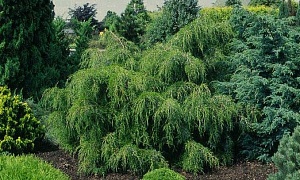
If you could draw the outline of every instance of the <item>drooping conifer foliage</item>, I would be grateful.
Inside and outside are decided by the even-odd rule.
[[[106,51],[100,51],[96,48],[90,48],[82,55],[81,69],[73,75],[64,89],[55,88],[49,89],[45,92],[42,103],[51,113],[47,120],[51,133],[62,147],[74,153],[78,152],[80,163],[80,170],[84,173],[113,171],[117,172],[130,170],[136,173],[143,173],[161,167],[166,167],[170,164],[178,164],[186,170],[193,172],[202,172],[208,167],[215,167],[221,164],[229,164],[233,158],[233,142],[231,134],[235,125],[239,123],[238,118],[238,108],[232,100],[227,96],[213,94],[206,84],[206,63],[188,52],[182,52],[178,47],[174,46],[159,44],[153,48],[142,52],[135,44],[122,38],[107,30],[100,40]]]

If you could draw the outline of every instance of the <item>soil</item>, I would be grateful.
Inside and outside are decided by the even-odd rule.
[[[264,164],[257,162],[241,162],[229,167],[220,167],[207,174],[193,174],[182,171],[178,171],[188,179],[186,180],[263,180],[267,179],[268,174],[276,172],[276,167],[272,164]],[[50,149],[48,152],[44,151],[36,152],[35,154],[42,159],[51,164],[65,173],[73,180],[138,180],[142,178],[134,175],[130,173],[123,174],[119,173],[110,173],[104,177],[95,175],[91,176],[81,175],[78,174],[78,161],[77,157],[73,157],[64,151],[55,147]]]

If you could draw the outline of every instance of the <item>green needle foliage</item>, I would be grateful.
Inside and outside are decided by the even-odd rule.
[[[22,92],[25,98],[34,97],[34,99],[39,99],[44,89],[52,86],[68,76],[63,72],[69,67],[65,64],[68,54],[67,49],[64,43],[60,44],[59,36],[55,24],[53,24],[54,14],[52,1],[48,0],[39,0],[21,1],[17,3],[13,0],[1,0],[0,3],[0,65],[0,85],[6,85],[13,90],[17,90],[17,92]]]
[[[185,180],[186,178],[178,173],[170,169],[166,168],[159,168],[161,169],[156,169],[147,173],[143,176],[143,180],[171,180],[169,179],[176,180]]]
[[[226,6],[230,6],[239,5],[241,6],[242,4],[243,3],[239,0],[227,0],[225,3]]]
[[[147,24],[150,20],[150,18],[145,8],[143,0],[131,0],[129,4],[127,6],[124,13],[121,14],[120,23],[120,34],[128,40],[133,41],[131,42],[139,43],[141,38],[144,34],[146,30],[146,26]]]
[[[10,91],[7,87],[0,87],[0,152],[7,152],[19,154],[24,152],[33,151],[35,141],[42,138],[44,134],[44,127],[40,123],[40,121],[35,118],[31,110],[27,104],[21,101],[21,98],[18,96],[13,96]]]
[[[80,70],[72,75],[64,88],[51,88],[46,91],[41,102],[50,113],[47,120],[50,133],[63,148],[78,154],[80,161],[80,171],[86,173],[99,173],[131,171],[137,174],[143,174],[150,170],[166,167],[172,163],[183,165],[187,171],[200,172],[207,168],[214,167],[220,163],[229,164],[233,158],[232,153],[233,148],[232,138],[230,134],[233,130],[233,120],[237,118],[237,107],[229,96],[213,95],[207,85],[203,84],[206,80],[206,65],[202,60],[193,56],[189,53],[180,51],[178,47],[173,47],[169,45],[158,44],[153,48],[142,52],[132,43],[107,30],[99,40],[106,50],[100,50],[94,47],[88,48],[83,55]],[[189,142],[194,142],[196,148],[189,148]],[[198,156],[196,160],[191,158],[194,153]],[[188,165],[192,164],[193,168]]]
[[[291,179],[295,180],[299,178],[299,170],[300,166],[299,162],[300,144],[300,129],[298,126],[293,133],[292,135],[285,135],[280,142],[280,144],[277,151],[272,158],[272,159],[277,167],[278,168],[278,172],[274,174],[269,175],[268,179],[272,180],[272,179],[276,180],[277,179]]]
[[[219,162],[219,161],[213,154],[210,149],[206,147],[201,144],[194,141],[190,141],[186,143],[185,148],[185,153],[183,156],[183,169],[187,170],[188,171],[196,173],[199,172],[204,172],[204,168],[206,164],[207,165],[210,167],[214,167],[218,166]]]
[[[169,40],[168,42],[171,46],[175,46],[185,52],[191,53],[195,57],[197,57],[201,59],[205,66],[205,72],[207,81],[211,81],[214,79],[222,78],[226,78],[225,74],[227,73],[226,66],[227,68],[227,60],[226,56],[229,51],[228,45],[231,41],[234,36],[234,33],[230,24],[228,20],[231,14],[231,8],[227,7],[223,8],[205,8],[200,11],[200,17],[184,27]],[[197,62],[192,62],[190,67],[192,71],[192,74],[196,73],[194,68],[199,68],[202,66]],[[193,77],[201,77],[197,75],[197,74]]]
[[[235,53],[232,56],[232,61],[236,68],[236,72],[233,74],[229,83],[223,83],[223,89],[233,96],[237,102],[255,107],[259,112],[256,122],[251,125],[251,129],[243,139],[244,151],[248,158],[258,158],[261,160],[269,160],[272,155],[277,151],[279,141],[286,132],[292,132],[299,122],[299,102],[298,100],[300,91],[298,78],[299,70],[299,42],[295,39],[299,34],[284,20],[276,19],[270,16],[257,16],[250,13],[243,9],[239,8],[234,10],[234,15],[232,19],[233,26],[238,33],[238,38],[234,40],[232,45]]]
[[[199,11],[200,8],[198,6],[198,0],[166,0],[163,7],[162,8],[162,12],[160,16],[158,17],[150,24],[146,34],[146,39],[147,43],[152,44],[154,44],[158,42],[163,42],[179,31],[180,29],[197,18]]]
[[[272,6],[279,7],[279,6],[281,2],[281,0],[250,0],[249,5],[254,6],[264,5],[267,6]]]

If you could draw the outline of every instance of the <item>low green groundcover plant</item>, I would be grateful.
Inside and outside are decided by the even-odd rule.
[[[156,169],[147,173],[143,176],[143,180],[185,180],[186,178],[180,174],[170,169],[166,168],[159,168],[161,169]]]
[[[15,180],[28,180],[26,179],[35,180],[66,180],[70,179],[67,176],[57,169],[37,158],[32,155],[17,156],[5,155],[0,155],[0,180],[4,180],[8,179]]]

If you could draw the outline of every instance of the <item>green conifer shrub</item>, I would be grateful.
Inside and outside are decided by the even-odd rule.
[[[299,179],[300,174],[299,170],[300,166],[299,160],[300,154],[300,127],[296,127],[294,132],[290,135],[286,135],[281,139],[280,144],[277,151],[272,158],[273,161],[278,169],[278,170],[279,171],[274,174],[269,175],[268,179],[270,180],[285,179],[295,179],[293,180]]]
[[[176,180],[185,180],[186,178],[178,173],[170,169],[166,168],[159,168],[161,169],[156,169],[147,173],[143,176],[143,180],[171,180],[169,179]]]
[[[231,57],[236,72],[231,77],[230,82],[223,83],[223,89],[235,99],[239,104],[252,106],[258,113],[251,124],[249,131],[242,137],[243,153],[250,159],[257,158],[264,161],[268,161],[273,154],[277,151],[279,141],[286,132],[292,132],[295,127],[299,124],[299,104],[298,100],[300,89],[297,75],[299,72],[299,50],[298,52],[299,45],[295,37],[299,35],[287,22],[268,15],[258,16],[240,8],[237,8],[231,21],[238,37],[233,41],[232,46],[234,52]]]
[[[50,132],[61,147],[77,154],[80,161],[80,171],[86,173],[99,173],[131,171],[137,174],[142,174],[150,170],[165,167],[173,163],[182,166],[183,158],[187,164],[194,164],[198,162],[197,168],[185,168],[189,171],[196,172],[222,164],[229,164],[233,158],[233,146],[231,133],[234,126],[233,122],[237,117],[237,108],[230,97],[213,94],[207,85],[202,83],[206,81],[206,66],[202,59],[196,58],[189,53],[180,51],[178,47],[167,45],[157,45],[152,49],[142,51],[133,43],[119,37],[113,33],[108,31],[99,39],[105,47],[105,52],[93,47],[88,48],[83,55],[80,70],[72,75],[64,88],[51,88],[46,91],[41,102],[50,113],[47,119]],[[186,148],[189,142],[193,142],[203,149],[191,148]],[[190,154],[197,154],[199,158],[195,161]]]
[[[133,41],[131,42],[139,43],[146,30],[146,26],[147,24],[150,20],[150,18],[145,8],[143,0],[131,0],[127,6],[125,10],[121,15],[120,20],[120,31],[119,33],[128,40]]]
[[[44,133],[44,127],[40,123],[40,121],[35,118],[32,112],[27,103],[22,102],[20,96],[12,95],[10,91],[7,87],[0,87],[0,152],[7,152],[19,154],[20,153],[31,151],[33,150],[35,141],[39,140],[43,137]]]

